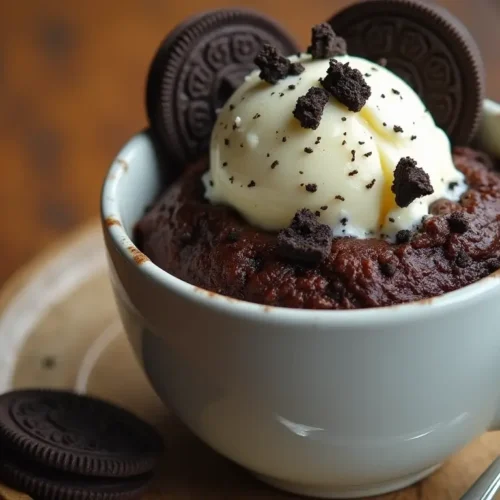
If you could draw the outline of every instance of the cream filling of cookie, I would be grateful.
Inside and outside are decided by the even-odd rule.
[[[326,77],[329,60],[313,60],[308,56],[300,56],[306,71],[299,75],[287,77],[273,86],[260,80],[258,70],[249,75],[220,112],[212,134],[210,149],[210,170],[204,177],[206,196],[212,203],[229,205],[238,211],[249,223],[266,230],[279,230],[288,226],[297,210],[307,208],[315,212],[321,222],[330,225],[335,236],[352,236],[362,238],[377,236],[394,239],[397,231],[416,228],[428,213],[429,205],[439,198],[457,200],[466,188],[464,177],[453,165],[450,143],[444,131],[437,127],[418,95],[400,78],[382,66],[357,57],[341,56],[337,60],[361,71],[371,90],[371,96],[360,112],[351,112],[332,96],[325,107],[317,130],[303,128],[293,114],[298,99],[313,86],[321,87],[320,79]],[[391,189],[396,166],[402,157],[412,157],[429,176],[434,192],[430,195],[418,198],[405,208],[398,207]]]

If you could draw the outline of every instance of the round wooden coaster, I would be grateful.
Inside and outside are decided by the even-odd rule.
[[[298,497],[274,490],[262,484],[240,468],[218,455],[199,441],[163,406],[151,388],[131,350],[118,317],[108,279],[101,229],[97,223],[93,223],[56,245],[14,276],[0,293],[0,393],[12,389],[32,387],[62,388],[92,394],[120,405],[155,425],[164,434],[167,450],[158,478],[144,498],[150,500],[236,499],[241,500],[260,499],[293,499]],[[500,433],[489,433],[480,437],[430,477],[403,491],[375,498],[390,500],[457,500],[500,452]],[[0,499],[24,500],[28,497],[0,485]]]

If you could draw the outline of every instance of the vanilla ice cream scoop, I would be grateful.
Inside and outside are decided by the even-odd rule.
[[[466,189],[464,177],[453,165],[450,143],[445,133],[435,123],[419,97],[402,79],[383,67],[363,59],[350,56],[336,57],[338,61],[360,71],[371,90],[371,95],[360,112],[351,112],[335,98],[330,96],[317,129],[303,128],[293,114],[298,98],[305,95],[311,87],[321,87],[320,80],[327,75],[329,60],[313,60],[308,56],[301,56],[305,69],[300,75],[287,77],[273,86],[259,79],[259,71],[250,74],[220,112],[212,134],[210,149],[210,169],[204,178],[207,198],[214,204],[223,204],[233,207],[250,223],[265,230],[279,230],[288,226],[295,213],[305,207],[315,212],[321,222],[330,225],[335,236],[372,237],[376,235],[392,239],[398,231],[415,228],[429,212],[429,204],[440,198],[457,199]],[[397,163],[408,156],[428,174],[433,190],[432,194],[418,198],[402,209],[397,205],[391,188]]]

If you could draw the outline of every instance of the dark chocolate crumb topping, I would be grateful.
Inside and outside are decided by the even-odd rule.
[[[392,277],[396,273],[396,269],[397,270],[395,265],[389,262],[382,262],[384,263],[380,263],[380,269],[382,273],[383,274],[388,277]]]
[[[231,110],[231,111],[235,109],[235,105],[231,104],[229,106],[229,110]]]
[[[290,76],[296,76],[301,74],[305,69],[305,67],[300,63],[296,62],[290,64],[289,73]]]
[[[263,80],[271,84],[275,84],[280,80],[285,78],[290,75],[299,75],[304,69],[303,65],[296,63],[292,64],[288,59],[280,54],[279,53],[276,48],[268,44],[265,44],[256,57],[254,61],[255,63],[261,71],[259,77]]]
[[[296,106],[293,112],[294,117],[300,121],[302,128],[317,129],[320,123],[324,109],[329,99],[328,93],[324,89],[316,87],[311,87],[305,95],[298,98]]]
[[[412,135],[411,138],[412,141],[418,138],[417,137],[416,135]]]
[[[259,118],[261,117],[260,113],[256,113],[253,117],[254,120]]]
[[[332,58],[326,77],[323,80],[322,85],[328,92],[346,106],[350,111],[359,112],[363,107],[371,94],[371,88],[365,81],[363,76],[359,70],[351,68],[348,63],[342,64]]]
[[[291,90],[295,90],[296,88],[296,86],[292,84],[288,86],[288,89]]]
[[[324,211],[326,211],[328,208],[328,206],[326,205],[322,206],[319,208]]]
[[[375,184],[376,180],[377,179],[372,179],[372,181],[370,183],[366,185],[366,189],[372,189]]]
[[[466,217],[465,213],[461,212],[453,212],[448,219],[448,224],[451,232],[461,234],[465,233],[469,228],[469,222],[467,217]]]
[[[471,259],[464,250],[460,250],[457,255],[455,261],[456,265],[461,268],[466,268],[471,263]]]
[[[275,169],[277,165],[278,166],[279,165],[279,161],[277,160],[275,160],[271,165],[271,169]]]
[[[311,46],[308,47],[308,53],[312,55],[313,59],[328,59],[337,56],[347,54],[347,46],[345,41],[342,37],[338,37],[333,30],[330,24],[326,23],[316,25],[312,29],[312,39]]]
[[[310,184],[306,184],[305,188],[307,192],[314,193],[317,191],[317,184],[313,183],[308,183]]]
[[[306,209],[302,209],[296,213],[289,227],[279,232],[277,239],[277,252],[283,257],[306,264],[314,265],[318,264],[328,256],[331,250],[332,240],[332,233],[330,227],[325,224],[321,224],[310,210]]]
[[[448,184],[448,188],[451,190],[454,190],[459,185],[458,182],[453,181]]]
[[[255,181],[253,180],[251,180],[247,187],[250,188],[255,187],[256,185]]]
[[[229,180],[231,183],[232,185],[234,181],[234,176],[231,176],[229,179]]]
[[[398,244],[402,244],[407,243],[410,241],[411,237],[411,231],[407,230],[400,230],[396,235],[396,241]]]
[[[368,158],[369,157],[372,155],[372,152],[368,152],[363,155],[363,156]]]
[[[352,154],[351,161],[352,162],[354,162],[356,158],[356,152],[355,150],[351,150],[351,156]]]
[[[348,175],[350,176],[353,176],[357,174],[358,174],[358,170],[354,170],[350,172],[349,173]]]
[[[342,145],[343,146],[346,144],[346,140],[343,140]]]
[[[313,153],[313,149],[309,147],[305,147],[304,150],[305,153],[311,154]]]
[[[345,198],[344,197],[340,195],[336,195],[335,198],[336,199],[341,201],[345,201]]]
[[[397,89],[392,89],[392,92],[397,95],[400,95],[400,91],[396,90]]]
[[[394,125],[393,129],[395,133],[403,133],[403,131],[402,127],[398,125]]]
[[[224,139],[224,144],[227,146],[231,145],[230,144],[230,140],[227,138]]]
[[[394,180],[391,189],[395,196],[396,204],[400,207],[407,207],[416,199],[433,193],[434,191],[430,181],[429,175],[422,169],[418,167],[416,161],[409,157],[401,158],[397,165],[394,174]]]

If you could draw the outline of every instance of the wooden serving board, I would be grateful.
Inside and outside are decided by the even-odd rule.
[[[77,232],[42,255],[12,278],[0,293],[0,393],[14,388],[41,387],[70,389],[95,395],[121,405],[156,426],[165,437],[166,453],[157,478],[143,500],[205,500],[296,499],[294,495],[278,492],[260,483],[245,471],[218,455],[193,436],[161,403],[150,387],[131,351],[118,318],[108,279],[101,230],[96,222]],[[500,452],[500,433],[488,433],[476,440],[433,475],[406,490],[374,498],[388,500],[457,500]],[[24,500],[29,497],[0,485],[0,499]]]

